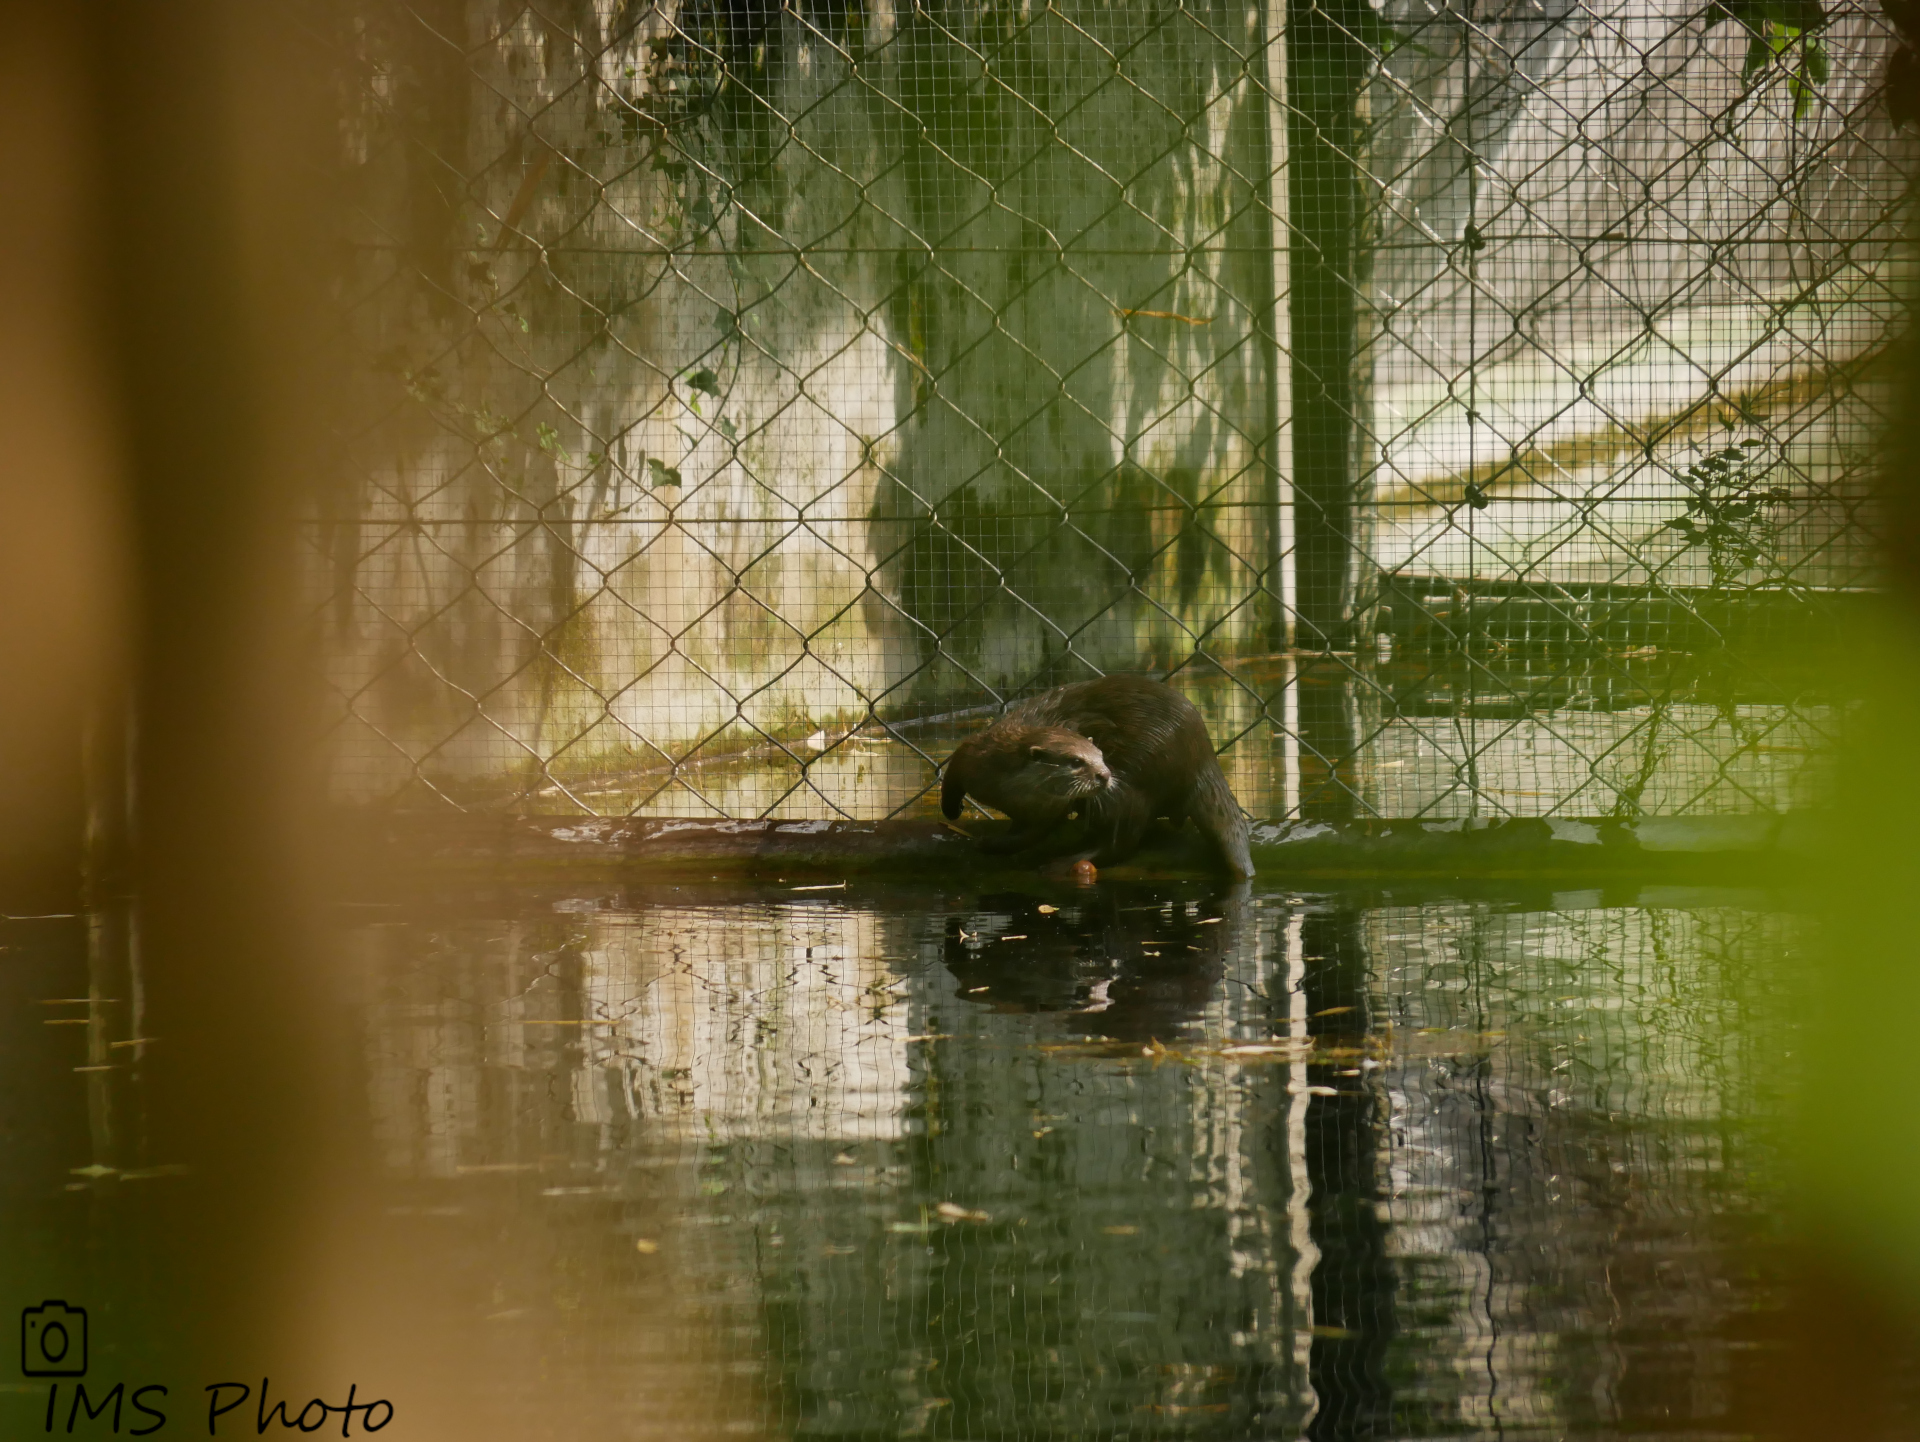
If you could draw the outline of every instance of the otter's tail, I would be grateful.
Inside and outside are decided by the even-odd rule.
[[[1250,831],[1248,820],[1240,808],[1217,761],[1209,760],[1194,783],[1186,808],[1201,832],[1213,845],[1228,868],[1238,877],[1250,878],[1255,874],[1249,851]]]

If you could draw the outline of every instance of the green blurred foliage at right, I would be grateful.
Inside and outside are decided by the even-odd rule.
[[[1920,616],[1891,609],[1849,661],[1862,667],[1866,699],[1853,728],[1842,769],[1839,824],[1833,834],[1825,879],[1831,927],[1819,974],[1808,980],[1805,1085],[1798,1137],[1811,1240],[1889,1291],[1891,1298],[1920,1311],[1920,793]]]
[[[1804,1424],[1851,1436],[1912,1436],[1897,1399],[1920,1337],[1920,1028],[1920,524],[1920,384],[1911,343],[1903,343],[1906,364],[1885,446],[1882,532],[1887,540],[1888,592],[1874,628],[1830,663],[1847,669],[1862,700],[1846,726],[1835,824],[1817,875],[1828,924],[1826,941],[1796,998],[1804,1010],[1795,1156],[1803,1240],[1814,1284],[1786,1325],[1799,1365],[1785,1369],[1813,1387],[1787,1403]]]

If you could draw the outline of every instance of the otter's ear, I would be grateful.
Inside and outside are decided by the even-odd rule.
[[[1035,761],[1048,759],[1049,754],[1046,748],[1042,745],[1035,744],[1028,747],[1028,758]]]

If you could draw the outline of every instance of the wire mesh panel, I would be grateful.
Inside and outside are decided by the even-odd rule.
[[[337,715],[336,787],[342,798],[625,814],[881,816],[924,805],[944,751],[1013,695],[1116,670],[1167,675],[1202,704],[1242,801],[1260,815],[1578,814],[1781,808],[1809,796],[1840,703],[1795,665],[1869,583],[1865,464],[1899,280],[1899,202],[1911,148],[1882,113],[1885,26],[1874,14],[1731,7],[1679,18],[1637,5],[860,4],[581,4],[543,9],[443,2],[369,8],[349,35],[343,144],[358,193],[342,301],[364,367],[356,489],[330,497],[310,532]]]
[[[1469,13],[1413,6],[1391,11],[1386,56],[1367,77],[1364,184],[1371,230],[1357,355],[1372,394],[1355,419],[1381,631],[1423,661],[1388,683],[1360,724],[1361,746],[1401,774],[1374,770],[1362,796],[1380,811],[1766,810],[1809,799],[1805,767],[1764,758],[1816,754],[1835,715],[1805,663],[1811,648],[1845,623],[1849,599],[1870,583],[1867,447],[1885,394],[1881,356],[1898,308],[1896,200],[1908,149],[1894,138],[1878,97],[1883,22],[1863,12],[1795,11],[1796,28],[1736,5],[1676,16],[1647,7],[1491,6]]]

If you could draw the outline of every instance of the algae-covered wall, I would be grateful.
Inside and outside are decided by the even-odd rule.
[[[422,783],[461,798],[546,792],[774,742],[812,760],[802,741],[861,719],[963,708],[1039,682],[1269,644],[1273,608],[1257,602],[1269,566],[1272,270],[1265,39],[1259,6],[597,4],[521,7],[442,0],[364,26],[347,144],[361,193],[346,303],[367,371],[360,492],[336,497],[319,533],[329,654],[345,717],[341,791],[367,797]],[[777,746],[761,807],[804,781]],[[675,783],[652,806],[710,810]]]

